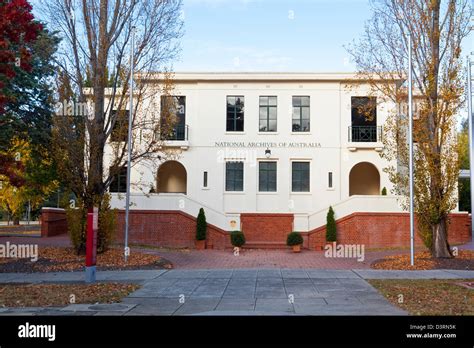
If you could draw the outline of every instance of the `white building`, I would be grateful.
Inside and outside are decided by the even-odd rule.
[[[395,105],[378,101],[369,118],[361,114],[361,105],[367,105],[374,101],[368,85],[352,74],[278,73],[176,73],[174,77],[176,85],[174,92],[179,121],[174,132],[166,135],[167,140],[164,145],[177,151],[176,159],[162,163],[156,174],[145,166],[135,166],[132,171],[132,182],[148,182],[158,192],[147,196],[137,190],[132,196],[133,209],[169,210],[180,209],[195,216],[199,207],[207,209],[208,221],[225,230],[238,229],[240,213],[290,213],[295,215],[294,230],[305,232],[323,224],[328,207],[341,205],[336,212],[340,217],[343,212],[366,211],[401,211],[394,197],[380,195],[384,186],[389,193],[392,185],[383,169],[388,164],[379,156],[382,149],[382,127],[389,113],[395,111]],[[124,191],[123,178],[122,184],[114,183],[111,191]],[[114,206],[124,208],[124,203],[115,195]],[[362,200],[359,195],[371,195]]]

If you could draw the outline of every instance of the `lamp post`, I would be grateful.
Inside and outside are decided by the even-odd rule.
[[[474,209],[474,179],[473,166],[474,160],[473,137],[473,130],[472,99],[472,84],[471,65],[472,65],[470,57],[468,55],[467,60],[467,86],[466,90],[467,94],[468,116],[469,148],[469,157],[470,179],[470,193],[471,203],[470,201],[471,209],[471,220],[473,215]],[[474,229],[474,224],[471,222],[471,236]]]
[[[409,197],[410,227],[410,260],[411,266],[414,266],[414,198],[413,157],[413,123],[412,80],[412,41],[411,34],[409,34],[408,39],[408,104],[409,130],[408,128],[409,136],[409,191],[410,199]]]
[[[134,84],[133,80],[134,68],[134,57],[135,35],[135,27],[132,27],[131,32],[131,42],[130,63],[131,67],[130,72],[129,90],[130,90],[129,96],[130,102],[129,110],[128,129],[128,138],[127,149],[128,153],[127,162],[127,172],[126,195],[125,220],[125,227],[124,250],[124,259],[126,263],[129,252],[128,246],[129,224],[130,191],[131,171],[131,158],[132,136],[133,105],[133,96]]]

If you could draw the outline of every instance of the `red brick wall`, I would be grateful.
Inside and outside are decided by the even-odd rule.
[[[41,211],[41,237],[48,237],[62,234],[67,233],[67,225],[66,214],[63,209],[51,208],[43,208]]]
[[[195,244],[196,224],[196,218],[181,211],[134,210],[130,210],[129,219],[129,243],[134,244],[145,244],[163,247],[178,248],[194,248]],[[208,241],[211,241],[214,249],[224,249],[226,246],[226,239],[230,239],[227,233],[208,223]],[[125,219],[125,211],[119,211],[117,221],[116,239],[120,242],[124,241]]]
[[[369,248],[387,247],[408,246],[410,237],[409,232],[409,213],[354,213],[336,221],[337,231],[337,241],[342,244],[364,244]],[[455,244],[468,242],[471,240],[470,223],[470,217],[466,214],[450,214],[450,223],[448,229],[448,238],[450,243]],[[319,250],[324,246],[326,229],[324,225],[308,233],[308,248]],[[423,244],[417,233],[415,233],[415,244],[419,245]]]
[[[248,244],[255,243],[265,243],[286,244],[287,235],[293,230],[293,222],[294,218],[293,214],[272,214],[250,213],[242,213],[240,217],[241,219],[241,228],[245,235],[246,241]]]

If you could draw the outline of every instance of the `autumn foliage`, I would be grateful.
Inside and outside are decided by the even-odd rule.
[[[31,55],[25,44],[33,42],[37,37],[42,28],[41,24],[35,21],[32,12],[32,6],[25,0],[0,0],[0,112],[3,112],[5,104],[10,101],[12,97],[8,92],[8,88],[9,80],[13,79],[17,74],[17,69],[22,69],[25,71],[30,71],[31,67],[30,63]]]

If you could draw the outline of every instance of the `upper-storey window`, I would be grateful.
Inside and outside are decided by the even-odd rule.
[[[292,123],[292,132],[310,132],[310,96],[293,96],[292,101],[293,108]]]
[[[277,96],[259,96],[259,132],[277,132]]]
[[[349,141],[356,142],[375,142],[380,140],[381,132],[381,127],[377,127],[377,104],[376,97],[351,97],[351,128],[349,134],[350,138]]]
[[[227,96],[227,116],[226,131],[231,132],[244,132],[244,96]]]
[[[162,140],[187,140],[186,119],[186,96],[161,96],[161,124],[160,131]]]

